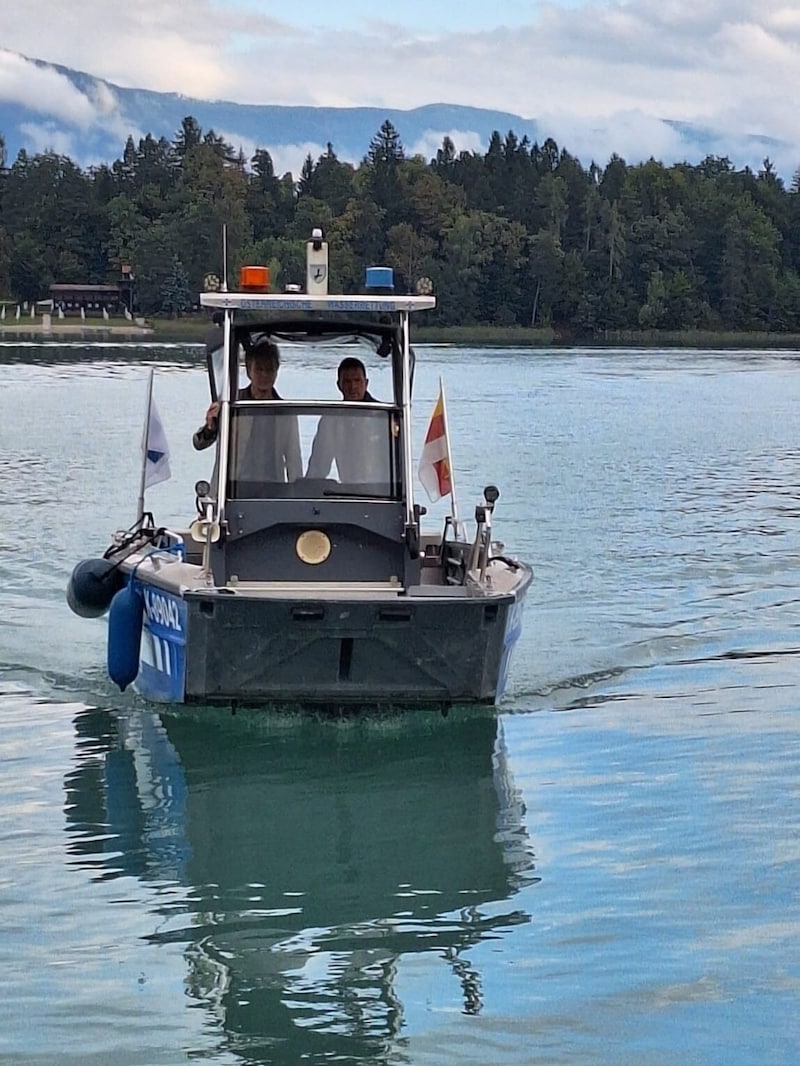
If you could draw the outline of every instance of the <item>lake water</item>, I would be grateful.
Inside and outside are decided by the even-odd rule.
[[[74,562],[103,551],[111,532],[135,518],[147,365],[158,364],[154,393],[170,438],[174,479],[151,490],[147,502],[161,524],[184,523],[209,460],[189,443],[208,401],[200,348],[143,346],[0,344],[0,605],[0,1062],[18,1064],[328,1063],[441,1064],[794,1064],[800,1048],[800,357],[788,352],[420,350],[417,371],[418,450],[442,373],[446,382],[460,509],[468,518],[485,482],[500,485],[496,534],[536,569],[508,697],[496,714],[410,715],[327,722],[287,714],[163,713],[115,690],[105,676],[104,622],[71,616],[63,592]],[[334,393],[331,368],[285,359],[278,384],[285,396]],[[372,393],[387,395],[388,371],[370,372]],[[445,515],[439,503],[428,508],[435,528]]]

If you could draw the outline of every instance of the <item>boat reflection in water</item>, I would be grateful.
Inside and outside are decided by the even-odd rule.
[[[536,880],[520,799],[510,780],[497,718],[483,712],[458,720],[424,716],[333,724],[261,714],[255,719],[158,715],[149,710],[119,714],[97,711],[78,716],[78,764],[66,781],[66,807],[72,860],[101,878],[131,875],[158,886],[158,927],[152,942],[185,942],[188,994],[213,1012],[225,1047],[251,1061],[298,1061],[312,1052],[378,1060],[391,1050],[404,1022],[395,982],[404,956],[434,952],[441,960],[441,984],[450,983],[453,1006],[476,1014],[482,1007],[481,975],[470,961],[469,947],[529,918],[511,902],[519,888]]]

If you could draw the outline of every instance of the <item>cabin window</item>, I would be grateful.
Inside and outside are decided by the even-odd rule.
[[[213,399],[218,399],[222,396],[223,388],[225,361],[224,357],[225,353],[221,337],[219,346],[210,351],[207,356],[210,374],[212,379],[211,391]]]
[[[331,496],[353,496],[398,499],[401,494],[400,410],[393,408],[372,408],[353,403],[333,405],[322,411],[278,402],[241,401],[232,405],[227,494],[229,498],[321,498]]]

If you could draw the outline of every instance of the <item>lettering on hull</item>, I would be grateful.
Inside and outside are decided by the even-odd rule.
[[[146,618],[148,622],[162,626],[177,633],[182,633],[182,629],[179,608],[176,600],[150,588],[143,586],[143,592]]]

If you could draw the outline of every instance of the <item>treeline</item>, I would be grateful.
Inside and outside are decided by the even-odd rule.
[[[119,281],[123,264],[133,272],[135,308],[143,314],[184,312],[194,305],[208,275],[222,273],[222,227],[226,225],[230,276],[244,263],[269,264],[275,287],[304,280],[305,243],[313,227],[321,225],[329,242],[331,290],[359,291],[366,265],[392,265],[399,290],[413,292],[421,278],[431,278],[439,306],[425,321],[441,325],[551,326],[565,336],[591,336],[607,330],[641,329],[800,332],[800,173],[787,190],[768,159],[760,171],[736,170],[727,158],[709,157],[698,165],[631,164],[614,155],[605,167],[585,166],[549,138],[542,145],[495,132],[485,153],[457,152],[447,137],[433,160],[407,157],[393,124],[384,122],[358,167],[339,160],[331,144],[317,160],[308,155],[298,177],[276,174],[270,152],[259,149],[250,160],[188,116],[173,139],[128,139],[121,159],[83,171],[67,158],[52,152],[31,156],[23,152],[6,168],[0,137],[0,295],[27,301],[46,298],[51,283],[106,283]]]

